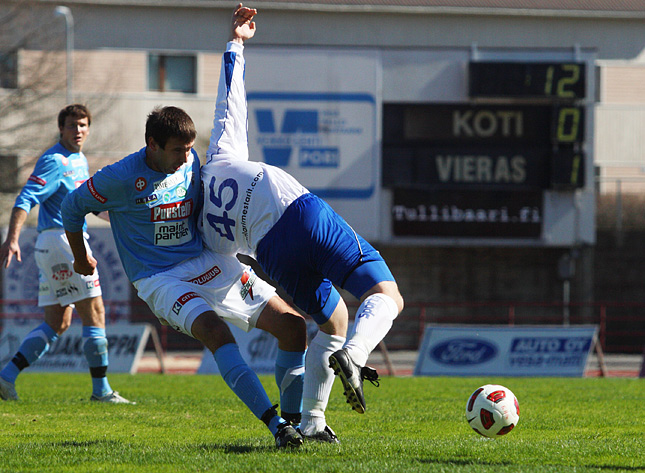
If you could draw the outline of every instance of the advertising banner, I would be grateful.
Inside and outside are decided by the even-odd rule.
[[[248,67],[254,70],[246,75],[250,159],[281,167],[295,177],[309,190],[325,200],[354,227],[357,232],[369,240],[379,237],[380,207],[380,59],[373,51],[292,49],[286,55],[284,49],[255,48],[245,52]],[[275,74],[262,74],[257,71],[281,71]]]
[[[109,354],[109,373],[136,373],[138,363],[142,355],[151,332],[151,324],[131,324],[118,322],[114,324],[108,324],[106,328]],[[87,372],[89,368],[83,350],[82,324],[78,323],[73,323],[68,330],[55,341],[46,354],[26,369],[37,372]],[[3,366],[12,359],[26,335],[42,322],[31,319],[6,319],[0,337],[0,365]]]
[[[392,206],[392,228],[395,236],[460,237],[517,238],[527,237],[536,238],[541,237],[543,221],[543,208],[542,193],[538,191],[466,191],[394,189]]]
[[[426,329],[414,373],[418,376],[543,376],[579,377],[583,376],[589,355],[597,339],[597,326],[458,326],[428,325]]]
[[[103,298],[106,304],[106,318],[111,321],[122,319],[127,320],[129,313],[129,305],[131,286],[121,264],[110,227],[88,228],[89,244],[98,263],[98,269]],[[42,314],[42,310],[37,306],[39,282],[38,271],[34,256],[34,247],[38,234],[35,228],[29,227],[22,230],[20,237],[21,256],[22,262],[18,262],[14,257],[8,269],[4,269],[2,297],[5,301],[3,308],[4,313],[12,315],[25,314]]]

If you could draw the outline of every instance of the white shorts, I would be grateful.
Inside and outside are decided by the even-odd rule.
[[[85,299],[97,297],[102,295],[99,279],[98,270],[92,276],[84,276],[74,272],[73,267],[74,258],[65,233],[63,229],[51,229],[40,232],[35,242],[34,254],[36,263],[39,270],[39,283],[38,306],[42,307],[58,304],[64,307]],[[85,243],[88,254],[93,254],[87,242],[88,235],[84,233]]]
[[[191,329],[193,321],[205,311],[214,310],[219,317],[248,332],[255,325],[262,311],[268,302],[276,293],[273,287],[258,277],[249,266],[242,264],[235,256],[218,254],[205,249],[200,255],[183,262],[172,269],[146,278],[139,279],[133,283],[138,292],[139,297],[147,304],[163,325],[171,325],[175,330],[193,337]]]

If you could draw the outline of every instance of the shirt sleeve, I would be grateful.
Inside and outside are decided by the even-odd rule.
[[[76,189],[67,195],[61,206],[61,212],[65,231],[76,232],[82,230],[85,216],[91,212],[98,213],[117,209],[123,206],[124,197],[123,182],[113,168],[109,166],[102,169]]]
[[[25,185],[16,199],[15,203],[15,207],[19,207],[29,213],[32,208],[40,204],[56,192],[60,183],[60,168],[55,156],[52,154],[42,156],[37,162],[32,173],[29,177]]]
[[[207,160],[216,159],[228,159],[248,161],[249,157],[248,150],[248,114],[244,78],[245,62],[243,54],[244,47],[240,44],[235,42],[229,42],[222,58],[216,105],[215,109],[213,127],[209,147],[207,153]]]

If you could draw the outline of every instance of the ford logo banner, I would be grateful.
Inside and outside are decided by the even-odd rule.
[[[437,345],[429,352],[429,356],[439,363],[456,366],[473,365],[484,363],[493,358],[497,353],[497,348],[492,344],[481,340],[465,338],[458,338],[445,341]]]
[[[454,325],[427,324],[414,371],[414,376],[573,376],[580,377],[584,375],[589,355],[597,342],[598,327],[593,325],[563,326]]]

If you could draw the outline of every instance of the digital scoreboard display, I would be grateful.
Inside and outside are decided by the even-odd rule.
[[[469,66],[469,96],[473,98],[545,98],[559,100],[578,100],[586,98],[586,67],[585,63],[569,62],[507,62],[497,61],[493,62],[485,61],[480,62],[470,61]]]

